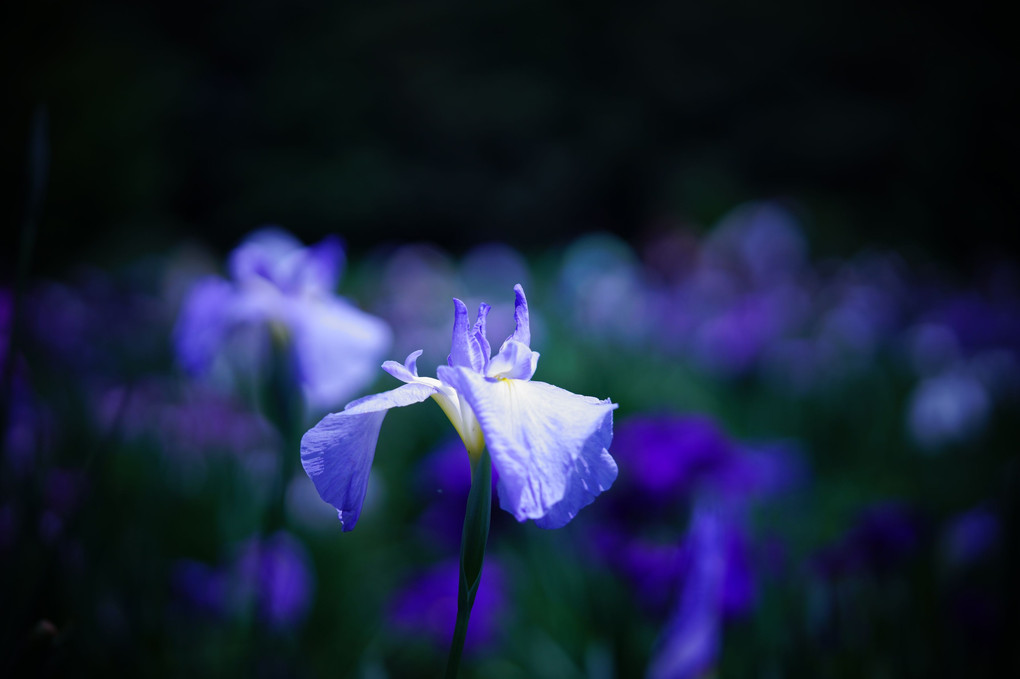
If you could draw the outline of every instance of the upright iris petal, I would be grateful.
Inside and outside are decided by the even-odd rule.
[[[379,430],[386,410],[433,398],[449,418],[475,461],[486,445],[499,478],[498,491],[501,506],[521,521],[534,519],[540,527],[553,528],[564,525],[615,481],[619,469],[608,450],[612,437],[612,413],[616,405],[607,400],[577,395],[549,384],[530,380],[537,368],[539,354],[530,349],[530,317],[525,293],[520,285],[515,286],[515,330],[493,358],[485,332],[489,304],[481,304],[473,326],[464,303],[454,299],[454,324],[448,365],[438,367],[437,378],[419,377],[415,363],[421,351],[410,354],[403,365],[390,360],[382,367],[406,385],[350,403],[345,410],[328,416],[302,437],[302,463],[323,499],[337,508],[345,531],[353,528],[360,514]]]

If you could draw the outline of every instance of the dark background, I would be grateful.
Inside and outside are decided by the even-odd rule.
[[[829,2],[588,3],[564,10],[541,2],[386,2],[351,5],[310,2],[102,2],[5,4],[0,37],[6,103],[0,109],[4,279],[8,279],[26,206],[26,150],[33,111],[42,103],[48,112],[51,166],[32,267],[35,274],[58,275],[77,262],[108,265],[195,238],[224,251],[257,225],[277,222],[309,241],[327,232],[341,233],[355,252],[396,240],[429,240],[457,252],[479,242],[502,240],[529,253],[599,228],[634,238],[671,223],[704,230],[725,211],[744,200],[781,197],[801,206],[816,255],[888,246],[972,271],[990,254],[1014,251],[1018,149],[1015,26],[992,10],[967,4]]]

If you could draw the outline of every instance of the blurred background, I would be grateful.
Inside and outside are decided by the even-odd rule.
[[[592,4],[574,12],[537,3],[377,3],[359,8],[315,3],[52,3],[9,3],[0,12],[5,103],[0,112],[0,397],[3,452],[0,499],[0,675],[87,674],[409,677],[439,674],[454,619],[458,541],[468,480],[467,458],[440,411],[429,403],[388,415],[359,529],[345,534],[300,469],[297,443],[305,429],[354,398],[397,386],[377,365],[422,348],[421,373],[429,376],[448,354],[452,297],[493,304],[489,337],[496,346],[512,328],[513,284],[522,282],[531,302],[539,380],[615,402],[617,483],[562,530],[517,523],[497,507],[463,675],[484,677],[985,676],[1020,673],[1017,518],[1020,271],[1017,267],[1017,47],[1005,17],[986,7],[922,4]],[[267,224],[287,230],[267,249],[256,298],[236,247]],[[307,263],[315,279],[298,281],[277,256]],[[321,327],[364,343],[319,345]],[[260,314],[239,312],[253,298]]]

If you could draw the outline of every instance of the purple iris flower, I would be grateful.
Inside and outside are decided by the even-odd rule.
[[[311,407],[329,408],[355,393],[373,380],[375,364],[391,345],[391,333],[385,322],[362,311],[334,293],[344,258],[340,241],[333,236],[307,249],[285,231],[265,228],[251,235],[229,256],[230,281],[212,275],[197,282],[184,301],[175,332],[176,352],[183,366],[192,373],[206,373],[231,344],[240,329],[267,324],[276,335],[288,340],[298,377]]]
[[[406,384],[393,390],[353,401],[341,412],[328,415],[301,438],[301,461],[323,500],[336,507],[345,532],[355,527],[367,490],[369,472],[383,418],[388,410],[433,398],[451,421],[474,461],[487,446],[499,478],[497,488],[500,505],[519,521],[532,519],[544,529],[563,526],[614,482],[619,469],[607,450],[612,438],[612,413],[617,404],[571,393],[543,382],[531,381],[540,355],[531,350],[528,306],[522,286],[516,285],[515,329],[494,357],[484,331],[490,306],[481,303],[475,324],[471,327],[466,306],[454,298],[455,316],[449,364],[437,369],[438,378],[418,377],[416,362],[422,351],[411,352],[403,365],[388,360],[382,368]]]
[[[726,594],[728,537],[726,522],[718,513],[700,506],[694,513],[686,545],[691,553],[690,564],[681,587],[677,606],[661,638],[658,650],[649,667],[648,676],[652,679],[684,679],[704,676],[714,666],[721,644],[722,620],[720,612]]]
[[[664,416],[635,417],[625,422],[617,431],[615,451],[626,460],[624,482],[627,490],[616,498],[622,514],[634,512],[643,518],[649,509],[660,510],[683,503],[700,494],[707,494],[735,505],[777,494],[797,485],[806,475],[805,467],[792,450],[782,444],[737,446],[715,422],[704,416]]]
[[[457,610],[457,585],[459,566],[455,559],[438,565],[413,579],[397,592],[392,601],[388,617],[395,628],[424,636],[438,646],[447,644],[454,628]],[[490,557],[483,570],[473,609],[466,644],[468,648],[476,648],[492,643],[498,635],[502,609],[506,608],[505,577],[498,561]]]
[[[265,539],[251,541],[242,552],[236,566],[242,582],[246,583],[256,598],[260,617],[270,626],[278,629],[292,626],[303,620],[311,605],[314,580],[310,557],[300,542],[283,530]]]
[[[286,531],[280,531],[264,539],[254,538],[245,543],[237,555],[225,564],[214,566],[184,558],[175,564],[171,576],[171,585],[178,600],[194,612],[216,618],[226,617],[254,609],[261,620],[274,629],[282,629],[294,626],[302,621],[310,609],[315,582],[311,559],[301,543]]]

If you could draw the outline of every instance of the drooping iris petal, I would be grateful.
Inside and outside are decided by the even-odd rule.
[[[301,379],[309,404],[315,407],[334,407],[350,396],[362,385],[371,382],[375,373],[379,348],[391,344],[391,332],[384,322],[339,299],[299,299],[292,302],[288,313]]]
[[[545,383],[516,380],[492,380],[466,368],[440,366],[437,372],[442,383],[452,386],[471,407],[481,427],[494,464],[500,475],[498,490],[501,506],[520,521],[545,518],[539,525],[549,528],[563,525],[600,493],[609,488],[617,475],[617,467],[607,450],[612,438],[612,414],[615,404],[590,397],[580,396]]]
[[[382,422],[389,408],[400,407],[423,401],[435,392],[435,388],[421,383],[403,385],[393,390],[369,396],[350,403],[344,411],[328,415],[302,437],[301,446],[302,466],[313,482],[322,499],[337,509],[344,531],[352,530],[357,523],[367,490],[368,478]]]
[[[183,302],[181,312],[174,331],[174,341],[176,352],[185,370],[191,373],[198,373],[204,371],[214,359],[216,353],[223,343],[232,322],[231,318],[223,311],[235,304],[236,294],[232,286],[226,281],[217,277],[207,277],[196,283]]]

